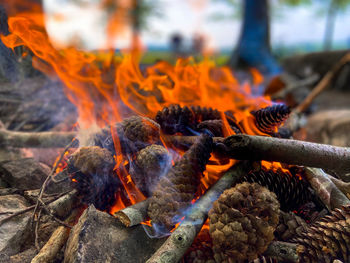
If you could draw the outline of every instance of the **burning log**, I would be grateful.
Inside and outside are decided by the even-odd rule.
[[[194,198],[199,186],[201,176],[210,157],[210,154],[212,150],[212,138],[206,135],[201,135],[191,147],[183,156],[181,160],[176,163],[160,181],[152,195],[148,210],[148,214],[152,220],[152,224],[156,225],[165,230],[171,230],[184,214],[185,210],[190,206],[191,202]]]
[[[279,217],[279,204],[275,194],[271,192],[266,188],[254,183],[252,184],[245,182],[227,190],[214,202],[213,207],[209,212],[210,226],[210,235],[213,240],[213,250],[216,261],[221,262],[229,261],[230,257],[238,261],[249,260],[253,260],[263,253],[274,238],[273,233],[278,223]]]
[[[171,235],[159,249],[147,262],[148,263],[162,262],[175,263],[181,259],[191,245],[196,236],[202,227],[207,217],[208,212],[212,206],[212,202],[217,199],[224,190],[229,188],[243,176],[247,171],[245,163],[240,163],[234,166],[221,177],[194,205],[184,220],[175,230]]]
[[[343,206],[350,206],[350,201],[336,186],[329,177],[322,169],[312,168],[307,167],[305,170],[305,176],[314,190],[315,190],[316,194],[321,200],[325,205],[329,211],[331,211],[336,208],[339,208]]]
[[[41,249],[37,255],[32,259],[31,263],[43,263],[50,262],[54,261],[57,255],[61,249],[66,243],[68,239],[70,231],[70,229],[64,226],[59,226],[52,234],[50,238],[47,242]],[[66,224],[70,224],[74,222],[76,218],[80,211],[80,209],[75,209],[71,214],[65,221]]]
[[[280,126],[288,117],[290,113],[290,108],[287,106],[283,104],[278,104],[276,105],[270,106],[259,110],[254,112],[253,115],[254,115],[256,120],[256,124],[259,130],[265,133],[270,134],[275,132],[276,128]]]
[[[280,203],[281,209],[285,211],[290,211],[296,208],[305,203],[311,199],[311,193],[308,188],[309,186],[308,182],[298,176],[287,173],[280,170],[274,171],[262,168],[258,171],[253,171],[246,175],[242,178],[242,182],[256,183],[267,188],[272,192],[275,193]]]
[[[147,199],[145,200],[137,203],[133,205],[120,210],[113,215],[120,220],[123,225],[127,227],[131,227],[139,224],[142,222],[146,221],[148,218],[148,214],[147,212],[150,200],[151,199]]]
[[[312,143],[298,140],[274,138],[275,137],[256,136],[239,134],[230,136],[226,138],[214,137],[214,151],[218,156],[240,160],[250,160],[254,161],[258,160],[273,161],[296,165],[301,165],[332,170],[342,173],[350,172],[350,164],[348,161],[350,158],[350,148],[338,147],[324,144]],[[164,138],[166,142],[172,143],[175,147],[186,148],[193,144],[196,138],[195,136],[168,136]]]

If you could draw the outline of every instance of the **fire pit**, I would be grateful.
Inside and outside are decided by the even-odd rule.
[[[33,56],[33,65],[46,74],[59,76],[64,85],[64,93],[78,111],[78,125],[69,131],[19,132],[0,128],[0,145],[19,148],[64,148],[50,171],[40,166],[33,168],[29,182],[23,182],[27,177],[17,168],[25,162],[5,162],[0,165],[0,179],[13,188],[0,189],[0,235],[4,236],[0,246],[6,262],[30,258],[31,262],[178,262],[261,262],[277,260],[281,262],[331,262],[338,259],[348,262],[350,253],[349,240],[350,193],[348,184],[342,181],[343,175],[350,171],[350,149],[301,141],[291,139],[293,132],[292,126],[286,124],[290,115],[293,121],[303,109],[292,110],[283,103],[275,103],[267,96],[258,95],[255,85],[241,84],[227,67],[217,67],[209,59],[196,64],[192,59],[178,59],[175,65],[162,61],[141,69],[138,65],[138,49],[125,53],[119,61],[101,59],[98,55],[71,48],[58,50],[53,47],[45,31],[42,14],[27,14],[22,16],[10,17],[8,21],[10,34],[0,38],[8,48],[25,47]],[[324,170],[336,172],[339,179],[327,174]],[[26,166],[29,171],[35,165],[26,160]]]

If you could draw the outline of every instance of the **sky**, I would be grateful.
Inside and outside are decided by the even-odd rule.
[[[185,41],[190,42],[194,34],[200,33],[206,36],[208,48],[219,49],[232,47],[238,41],[241,23],[240,19],[214,20],[212,14],[231,14],[233,10],[225,4],[209,0],[159,0],[161,17],[152,17],[149,21],[148,29],[142,33],[143,44],[160,46],[168,44],[170,36],[175,32],[179,32],[185,37]],[[94,49],[103,48],[106,44],[106,13],[99,8],[99,0],[44,0],[44,4],[47,15],[47,25],[50,36],[62,46],[79,38],[87,49]],[[271,32],[272,45],[282,45],[286,46],[301,43],[322,43],[325,26],[325,15],[316,14],[320,7],[313,3],[311,6],[305,6],[294,8],[279,8],[272,17]],[[340,13],[337,18],[334,36],[334,42],[350,42],[350,9],[346,12]],[[117,48],[125,47],[128,43],[130,38],[130,30],[126,29],[115,43]]]

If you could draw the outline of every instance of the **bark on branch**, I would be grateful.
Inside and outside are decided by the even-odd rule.
[[[328,174],[325,173],[322,169],[312,168],[307,167],[305,170],[305,174],[307,179],[310,183],[312,188],[314,189],[316,194],[321,200],[325,205],[329,211],[331,211],[336,208],[340,208],[343,206],[350,206],[350,201],[343,193],[332,181]]]
[[[333,170],[342,173],[350,172],[350,148],[343,147],[339,147],[323,144],[312,143],[303,141],[270,137],[246,135],[233,135],[226,138],[213,138],[216,145],[214,151],[221,156],[241,160],[255,160],[276,161],[289,164],[307,166]],[[166,141],[173,143],[175,146],[183,148],[187,147],[193,143],[196,137],[186,136],[166,136]]]
[[[64,147],[70,143],[74,138],[76,136],[76,132],[34,132],[36,133],[30,132],[21,132],[11,131],[3,129],[0,129],[0,146],[8,146],[22,148],[20,147],[37,148],[45,148],[58,147],[56,148]]]
[[[142,222],[146,221],[148,217],[147,213],[148,205],[150,200],[148,199],[118,211],[113,215],[120,220],[123,225],[127,227],[131,227],[139,224]]]
[[[244,163],[240,163],[234,166],[221,177],[214,186],[213,186],[197,201],[187,217],[185,219],[171,235],[152,257],[146,262],[149,263],[164,262],[171,263],[175,263],[179,262],[187,250],[191,245],[196,236],[202,227],[207,217],[208,212],[212,206],[213,202],[217,199],[224,190],[231,187],[236,182],[245,174],[247,169]]]

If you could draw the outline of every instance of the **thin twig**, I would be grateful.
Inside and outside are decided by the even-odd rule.
[[[347,54],[343,56],[341,60],[336,64],[334,66],[322,79],[306,98],[304,100],[302,103],[300,103],[294,111],[296,113],[300,113],[305,111],[310,105],[317,96],[328,87],[330,83],[336,75],[343,67],[345,65],[350,62],[350,53],[347,53]]]
[[[171,235],[152,257],[146,261],[149,263],[161,263],[165,262],[170,263],[175,263],[179,262],[190,246],[203,225],[207,217],[207,215],[213,203],[222,193],[226,189],[230,187],[242,177],[246,174],[247,169],[245,163],[240,163],[235,165],[228,171],[196,202],[186,218],[184,220],[175,230]]]
[[[120,220],[124,226],[129,227],[131,227],[139,224],[142,222],[146,221],[148,217],[147,212],[148,207],[150,199],[145,199],[147,200],[142,201],[118,211],[113,215]]]
[[[37,222],[35,226],[35,246],[37,250],[38,253],[40,250],[40,246],[38,240],[38,234],[39,226],[41,218],[41,215],[42,209],[40,209],[37,217]]]
[[[42,201],[42,197],[47,185],[53,177],[54,174],[59,165],[63,158],[65,154],[72,145],[77,141],[75,137],[65,148],[61,154],[58,160],[45,180],[40,190],[37,200],[36,205],[34,209],[33,216],[34,217],[38,208],[40,203],[45,203]]]

